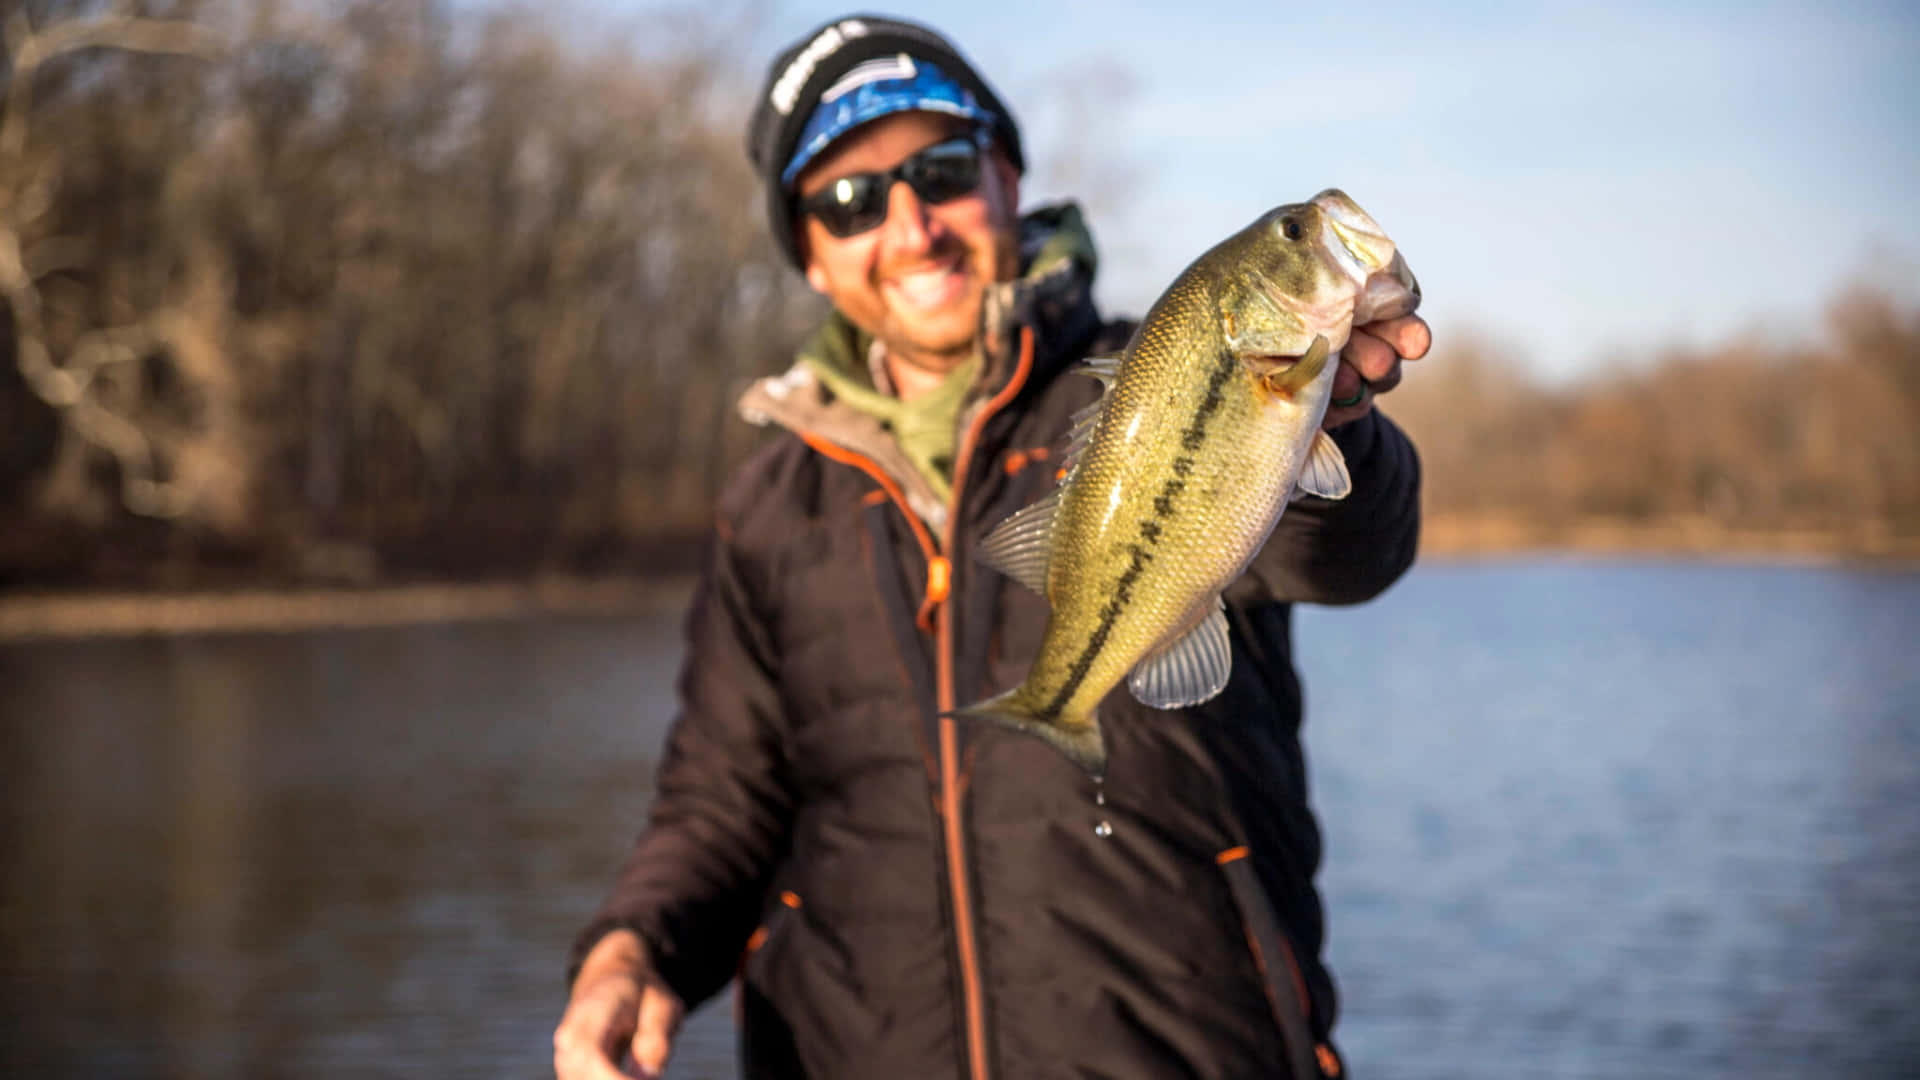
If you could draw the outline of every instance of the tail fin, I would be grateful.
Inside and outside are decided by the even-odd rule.
[[[1017,687],[1009,692],[952,711],[951,715],[973,719],[990,719],[1010,728],[1045,739],[1095,778],[1102,776],[1105,770],[1106,752],[1096,714],[1043,718],[1023,696],[1024,687]]]

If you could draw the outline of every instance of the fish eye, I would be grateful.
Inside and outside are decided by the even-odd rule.
[[[1301,239],[1303,232],[1299,223],[1292,218],[1283,219],[1283,232],[1287,239],[1296,241]]]

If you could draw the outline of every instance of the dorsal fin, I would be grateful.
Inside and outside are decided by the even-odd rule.
[[[1081,366],[1071,369],[1075,372],[1099,380],[1105,389],[1110,389],[1119,372],[1122,359],[1120,355],[1087,358]]]
[[[1044,596],[1054,521],[1063,490],[1057,487],[1040,500],[1010,515],[982,540],[977,551],[978,559]]]
[[[1091,438],[1118,373],[1122,357],[1116,356],[1089,358],[1073,371],[1096,379],[1102,383],[1102,394],[1100,398],[1074,412],[1070,419],[1070,429],[1062,458],[1060,477],[1063,484],[1069,479],[1081,453]]]
[[[1063,481],[1077,463],[1081,454],[1091,439],[1106,402],[1104,397],[1072,413],[1071,426],[1062,458]]]

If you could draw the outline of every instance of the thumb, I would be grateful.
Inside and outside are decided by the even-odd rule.
[[[685,1010],[679,998],[658,981],[650,981],[643,989],[632,1047],[633,1058],[645,1077],[659,1077],[664,1070],[672,1050],[672,1044]]]

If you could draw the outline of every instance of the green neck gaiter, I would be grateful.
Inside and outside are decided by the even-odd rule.
[[[886,425],[909,460],[943,502],[950,498],[960,414],[983,364],[978,351],[934,389],[909,403],[875,389],[868,362],[872,339],[835,310],[799,351],[799,358],[841,401]],[[1024,273],[1030,279],[1072,269],[1065,264],[1075,264],[1088,289],[1097,265],[1095,249],[1078,207],[1070,203],[1035,208],[1022,221],[1022,248],[1035,252]]]
[[[981,365],[978,351],[946,377],[937,387],[908,402],[875,389],[865,360],[872,345],[871,338],[835,313],[801,352],[799,357],[839,399],[886,425],[903,452],[943,502],[950,497],[960,411]]]

